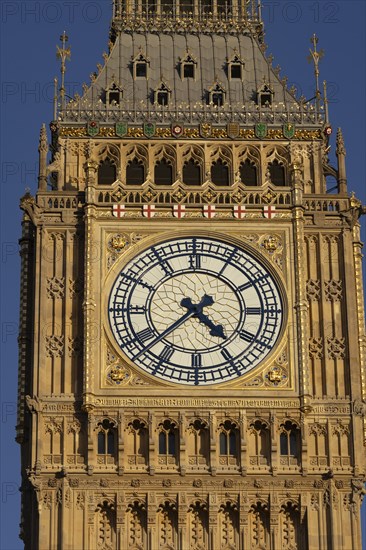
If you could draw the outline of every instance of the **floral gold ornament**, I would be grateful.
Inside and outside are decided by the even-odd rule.
[[[118,234],[118,235],[113,235],[110,241],[110,246],[115,252],[120,253],[129,243],[128,239],[123,235]]]
[[[287,379],[287,375],[286,371],[283,367],[277,366],[270,368],[265,376],[265,378],[270,385],[278,386],[279,385],[283,384]]]
[[[261,246],[264,248],[269,252],[272,253],[278,248],[280,244],[280,240],[277,236],[273,235],[269,235],[265,237],[266,238],[262,241]]]
[[[127,381],[130,377],[130,371],[123,366],[117,365],[111,368],[108,373],[107,378],[113,383],[117,384],[117,385],[121,384]]]

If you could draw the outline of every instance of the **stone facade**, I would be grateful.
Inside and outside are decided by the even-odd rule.
[[[301,114],[295,128],[270,124],[268,115],[280,108],[277,104],[264,105],[267,123],[242,121],[236,125],[219,119],[220,105],[207,105],[212,122],[203,123],[192,117],[178,129],[175,117],[159,122],[160,104],[151,107],[150,127],[143,120],[127,121],[113,103],[116,118],[101,119],[105,104],[92,122],[73,118],[78,103],[91,101],[93,85],[100,90],[120,36],[130,31],[131,19],[124,19],[122,2],[115,1],[110,50],[104,64],[83,97],[63,108],[52,125],[52,159],[48,165],[46,129],[41,129],[39,190],[35,198],[27,193],[20,202],[24,213],[21,246],[22,268],[19,380],[18,440],[22,450],[22,536],[26,549],[113,550],[280,550],[361,549],[360,506],[364,494],[366,425],[365,340],[359,216],[365,211],[358,200],[346,192],[342,133],[337,136],[338,168],[329,167],[327,125],[315,108],[311,120],[305,106],[286,93]],[[114,339],[108,319],[108,295],[121,268],[141,251],[172,236],[215,236],[247,248],[265,263],[281,284],[287,320],[275,347],[258,367],[228,383],[195,387],[169,383],[149,375],[127,358]],[[240,24],[234,33],[251,33],[261,53],[261,22],[254,13],[239,16]],[[116,103],[122,101],[123,81],[106,90]],[[218,17],[219,3],[209,15],[197,32],[207,33],[208,22]],[[338,191],[327,194],[326,179],[331,174],[337,181]],[[222,13],[220,20],[231,26],[235,16]],[[136,34],[145,15],[141,11],[134,20]],[[161,33],[173,15],[161,18]]]

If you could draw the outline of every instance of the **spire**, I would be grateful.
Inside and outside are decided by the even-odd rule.
[[[62,48],[56,45],[57,52],[57,56],[61,61],[61,85],[60,90],[61,106],[62,111],[65,106],[65,82],[66,64],[66,60],[69,60],[71,56],[71,51],[70,47],[66,49],[66,44],[68,41],[68,37],[65,30],[61,36],[60,35],[60,40],[62,44]]]
[[[313,51],[310,47],[310,56],[307,57],[310,62],[313,61],[314,65],[315,84],[316,88],[315,92],[315,96],[317,108],[317,112],[319,112],[320,106],[320,101],[321,95],[319,87],[319,63],[320,59],[324,56],[324,51],[322,50],[317,51],[317,45],[319,40],[315,33],[310,40],[313,45]]]
[[[336,139],[336,154],[338,161],[338,183],[339,193],[347,193],[347,185],[346,172],[345,161],[346,153],[343,136],[341,128],[338,128]]]
[[[47,162],[48,144],[47,133],[45,124],[43,124],[41,128],[40,135],[39,145],[38,149],[39,153],[39,167],[38,188],[41,191],[47,191]]]

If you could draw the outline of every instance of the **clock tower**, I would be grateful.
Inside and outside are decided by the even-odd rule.
[[[255,0],[144,0],[135,4],[114,0],[108,52],[80,96],[66,97],[64,77],[70,52],[65,32],[58,48],[62,79],[55,83],[55,103],[49,138],[43,125],[39,145],[40,170],[37,196],[28,193],[20,200],[23,212],[18,434],[22,457],[22,536],[26,550],[262,550],[361,550],[360,506],[364,492],[366,423],[365,337],[359,217],[366,212],[359,199],[347,192],[344,140],[340,128],[336,135],[337,167],[328,158],[330,133],[326,92],[321,92],[316,78],[315,99],[297,98],[267,57],[259,2]],[[315,35],[311,51],[317,76],[319,57]]]

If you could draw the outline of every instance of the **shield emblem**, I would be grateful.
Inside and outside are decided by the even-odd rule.
[[[239,136],[240,128],[239,124],[237,123],[232,122],[227,124],[227,133],[228,137],[234,139],[238,137]]]
[[[260,122],[255,125],[255,136],[260,139],[262,139],[266,137],[267,135],[267,124],[263,123]]]
[[[143,124],[143,132],[145,136],[149,138],[154,136],[156,128],[156,127],[155,123],[149,122],[147,122]]]
[[[181,124],[172,124],[171,131],[172,131],[172,135],[177,138],[183,135],[184,130],[184,126]]]
[[[88,135],[92,137],[98,135],[99,131],[99,123],[96,121],[92,121],[87,123],[87,131]]]
[[[294,137],[295,133],[295,125],[291,123],[285,123],[283,126],[283,134],[287,139],[291,139]]]
[[[118,137],[122,137],[126,135],[128,130],[128,124],[125,122],[117,122],[115,126],[115,132]]]
[[[211,136],[212,128],[211,123],[203,122],[205,123],[200,123],[200,133],[201,137],[209,137]]]

